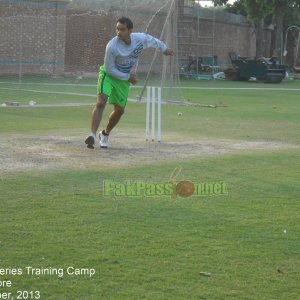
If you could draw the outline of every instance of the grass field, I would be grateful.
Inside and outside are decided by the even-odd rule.
[[[219,108],[203,108],[196,106],[163,105],[163,137],[161,145],[144,143],[145,104],[130,102],[123,119],[111,137],[111,148],[104,150],[88,150],[82,141],[89,132],[91,105],[95,99],[94,80],[73,81],[66,79],[52,80],[40,78],[38,82],[31,78],[20,84],[0,78],[0,103],[17,100],[23,107],[0,107],[1,206],[0,211],[0,294],[11,292],[14,299],[39,299],[204,299],[298,299],[300,275],[299,235],[300,165],[300,103],[299,99],[300,81],[284,81],[280,85],[219,81],[183,81],[180,92],[187,101],[197,104],[214,104]],[[116,190],[105,196],[104,181],[114,182],[118,187],[141,182],[150,187],[167,184],[175,168],[181,168],[175,183],[185,180],[195,183],[225,183],[227,192],[223,194],[211,193],[184,198],[145,189],[136,196],[130,189]],[[44,105],[62,103],[79,103],[88,105],[64,107]],[[26,106],[31,99],[42,105],[34,107]],[[134,99],[140,88],[132,88],[130,97]],[[37,273],[50,268],[54,274],[46,275]],[[19,269],[19,275],[11,274],[11,269]],[[12,287],[4,287],[7,280],[11,281]],[[28,275],[29,266],[37,270]],[[55,274],[56,270],[63,270],[63,275]],[[111,110],[106,109],[105,119]]]

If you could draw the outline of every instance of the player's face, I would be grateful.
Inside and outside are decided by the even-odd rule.
[[[132,31],[132,30],[127,28],[126,24],[123,24],[118,22],[116,26],[116,34],[118,37],[120,39],[125,42],[129,42],[130,40],[130,35]]]

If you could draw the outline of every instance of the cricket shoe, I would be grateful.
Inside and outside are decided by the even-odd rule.
[[[106,135],[105,130],[101,130],[103,131],[99,134],[100,143],[99,141],[100,148],[108,148],[108,142],[109,134],[107,134]]]
[[[88,136],[87,136],[85,140],[85,144],[87,144],[87,148],[94,149],[95,139],[92,135]]]

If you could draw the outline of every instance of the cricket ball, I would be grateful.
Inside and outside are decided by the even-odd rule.
[[[180,181],[176,186],[176,194],[182,197],[188,197],[192,195],[194,193],[195,189],[194,183],[190,181]]]

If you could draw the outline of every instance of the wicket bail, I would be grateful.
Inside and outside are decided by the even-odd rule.
[[[159,142],[161,141],[161,88],[159,87],[147,86],[147,90],[146,111],[146,125],[145,138],[148,142],[151,135],[151,140],[154,142],[156,139],[158,143]],[[156,114],[157,116],[157,129],[156,126]],[[150,111],[151,113],[151,123],[150,120]],[[156,104],[157,106],[157,111],[156,108]],[[156,96],[157,93],[157,98]],[[151,124],[151,129],[150,127]]]

